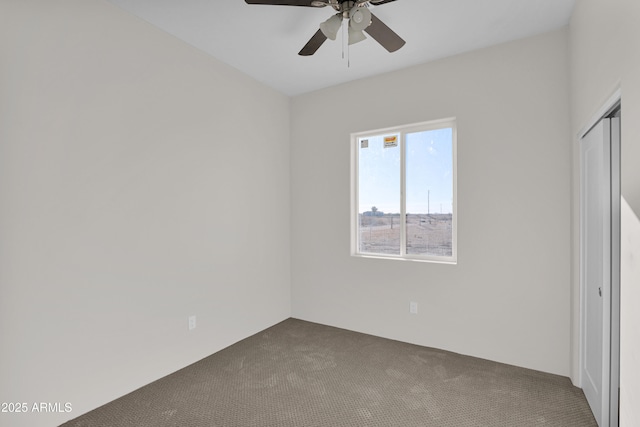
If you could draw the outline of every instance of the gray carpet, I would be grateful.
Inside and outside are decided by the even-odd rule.
[[[322,426],[343,427],[418,427],[506,427],[537,426],[588,427],[596,425],[582,391],[574,387],[567,378],[390,340],[293,319],[289,319],[181,370],[64,424],[65,427],[252,427]]]

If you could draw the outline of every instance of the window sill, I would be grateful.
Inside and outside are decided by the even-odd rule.
[[[453,259],[439,259],[419,257],[412,257],[390,256],[375,254],[365,254],[357,253],[350,255],[355,258],[374,259],[386,260],[405,261],[412,262],[429,263],[440,264],[453,265],[457,265],[457,260]]]

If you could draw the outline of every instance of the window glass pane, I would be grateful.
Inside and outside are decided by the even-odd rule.
[[[452,132],[451,128],[440,129],[406,134],[406,211],[407,215],[406,234],[407,243],[406,252],[409,255],[452,256],[453,231],[452,227],[453,211],[453,153]]]
[[[365,138],[360,138],[358,142],[359,158],[358,172],[359,196],[358,226],[359,242],[359,252],[400,255],[400,157],[399,135],[391,134]]]

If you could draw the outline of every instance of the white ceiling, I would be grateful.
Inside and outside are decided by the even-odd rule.
[[[111,2],[279,91],[291,96],[469,51],[558,29],[568,24],[575,0],[401,0],[377,6],[371,6],[371,11],[408,42],[398,52],[389,53],[371,38],[344,50],[350,61],[342,58],[343,45],[340,34],[336,41],[327,40],[313,56],[303,58],[297,54],[318,28],[319,24],[336,12],[329,7],[321,8],[261,5],[248,5],[242,0],[108,0]]]

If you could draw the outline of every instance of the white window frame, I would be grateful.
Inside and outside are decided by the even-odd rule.
[[[355,257],[403,260],[450,264],[457,264],[457,232],[458,228],[457,213],[457,130],[455,118],[437,120],[400,126],[353,133],[351,135],[351,255]],[[406,134],[435,130],[451,127],[452,131],[452,188],[453,192],[452,209],[452,256],[415,255],[406,253]],[[359,185],[358,181],[359,173],[359,139],[378,136],[384,134],[399,134],[400,148],[400,175],[401,187],[400,192],[401,204],[400,255],[369,253],[359,252],[360,245],[358,224],[359,220]]]

